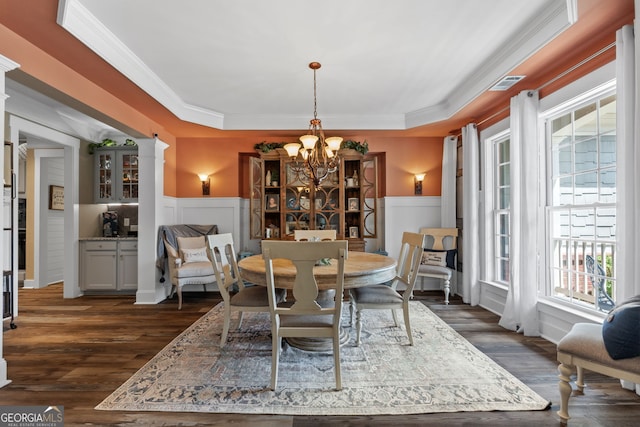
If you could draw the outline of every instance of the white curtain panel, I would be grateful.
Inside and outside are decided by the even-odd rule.
[[[634,39],[634,30],[632,25],[628,25],[618,30],[616,43],[617,113],[617,228],[616,275],[617,279],[616,294],[616,301],[622,301],[634,295],[640,295],[640,195],[638,191],[640,180],[640,115],[640,87],[638,74],[640,65],[639,56],[640,46],[636,46]]]
[[[640,248],[640,195],[637,190],[640,179],[640,119],[638,115],[640,111],[640,43],[636,44],[634,38],[634,27],[628,24],[617,31],[616,40],[617,121],[617,213],[617,231],[616,274],[617,278],[616,301],[622,301],[634,295],[640,295],[640,264],[639,260]],[[640,385],[621,380],[622,387],[635,391],[640,396]],[[637,17],[640,0],[636,0],[635,4]],[[636,31],[640,31],[640,26],[636,18]]]
[[[517,331],[529,336],[539,336],[537,311],[538,277],[538,261],[537,238],[539,203],[538,196],[540,183],[545,181],[540,177],[540,166],[538,162],[538,147],[541,142],[538,137],[538,120],[539,100],[537,91],[524,91],[511,99],[510,114],[511,131],[510,158],[511,203],[510,208],[510,283],[505,308],[499,323],[504,328]]]
[[[463,301],[473,306],[478,305],[480,298],[480,288],[478,280],[479,274],[479,201],[479,139],[476,124],[469,124],[462,128],[463,172],[463,236],[462,241],[463,285]]]
[[[444,137],[443,146],[442,176],[441,193],[441,227],[446,228],[452,228],[456,227],[456,180],[457,158],[457,137],[453,136]]]

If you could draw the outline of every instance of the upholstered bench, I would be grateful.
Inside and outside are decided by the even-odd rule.
[[[570,418],[568,412],[568,404],[572,389],[570,382],[572,373],[577,370],[576,386],[579,392],[583,392],[585,386],[584,379],[584,369],[612,377],[640,384],[640,357],[635,357],[616,360],[612,359],[605,347],[603,336],[603,328],[601,324],[576,323],[568,334],[562,338],[557,347],[557,359],[560,364],[558,368],[559,376],[559,389],[561,397],[561,405],[558,414],[563,424]]]

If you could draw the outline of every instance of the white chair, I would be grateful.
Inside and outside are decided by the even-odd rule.
[[[272,356],[271,389],[276,390],[282,338],[295,337],[305,338],[316,337],[332,338],[333,346],[336,389],[341,390],[340,349],[340,322],[344,284],[344,265],[347,255],[348,241],[337,241],[305,242],[277,241],[263,241],[262,246],[265,265],[267,286],[271,311],[272,333]],[[296,268],[296,274],[293,290],[294,301],[285,305],[277,305],[276,286],[274,279],[273,259],[290,259]],[[318,302],[319,289],[313,271],[317,261],[325,258],[335,259],[337,263],[336,283],[331,287],[335,292],[332,302],[323,301],[323,307]]]
[[[224,321],[220,347],[226,344],[232,312],[239,312],[238,329],[242,326],[243,312],[269,312],[269,302],[266,288],[259,286],[246,286],[239,273],[233,241],[232,234],[226,233],[207,236],[209,254],[218,285],[219,290],[224,302]],[[284,301],[285,290],[279,289],[276,292],[276,298],[278,302]],[[231,292],[234,285],[239,289],[232,296]]]
[[[433,242],[428,244],[428,250],[442,252],[438,254],[426,252],[418,272],[418,276],[440,279],[444,280],[444,286],[445,304],[449,304],[450,286],[450,282],[453,274],[456,270],[449,267],[456,267],[453,265],[447,267],[447,252],[453,250],[457,251],[457,246],[458,228],[420,228],[420,234],[428,235],[428,240]],[[423,291],[423,282],[421,282],[421,288]],[[455,263],[455,253],[454,255],[454,265]],[[435,260],[433,263],[429,260]]]
[[[397,275],[392,281],[391,286],[383,285],[372,285],[349,289],[351,303],[350,308],[351,322],[353,318],[353,312],[356,311],[356,345],[360,346],[361,342],[362,316],[362,310],[369,309],[391,309],[395,327],[399,326],[395,309],[402,309],[404,314],[404,322],[410,345],[414,344],[410,325],[409,302],[417,277],[417,272],[426,240],[426,236],[417,233],[403,232],[402,245],[397,270]],[[405,284],[405,289],[402,295],[396,290],[399,283]]]
[[[195,284],[202,285],[206,292],[206,284],[210,284],[215,283],[216,279],[206,247],[205,236],[199,236],[195,237],[177,237],[178,248],[174,248],[164,237],[163,239],[168,259],[168,265],[170,280],[173,288],[176,292],[178,297],[178,310],[182,309],[182,287],[188,284]]]
[[[299,241],[327,241],[325,240],[335,241],[337,236],[336,230],[294,230],[294,240]]]

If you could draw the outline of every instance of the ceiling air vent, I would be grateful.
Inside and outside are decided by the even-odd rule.
[[[488,91],[504,91],[510,88],[515,84],[524,78],[526,76],[505,76],[492,87]]]

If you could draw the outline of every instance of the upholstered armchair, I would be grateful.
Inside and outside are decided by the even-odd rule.
[[[169,275],[172,286],[172,291],[170,297],[176,292],[178,296],[178,310],[182,309],[182,286],[189,284],[201,284],[206,292],[206,284],[216,283],[216,279],[209,253],[206,246],[205,236],[200,236],[196,237],[177,237],[178,248],[173,247],[166,239],[163,239],[168,259],[168,265]]]

